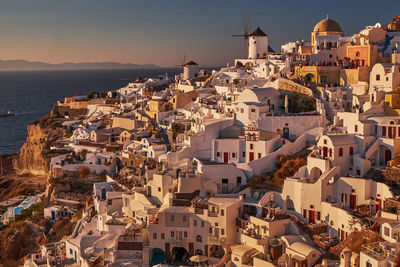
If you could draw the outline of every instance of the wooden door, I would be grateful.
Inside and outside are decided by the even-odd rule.
[[[387,162],[391,160],[391,151],[389,150],[385,150],[385,166]]]
[[[228,152],[224,152],[224,163],[228,163],[228,154],[229,156]]]
[[[249,161],[253,161],[254,159],[254,152],[250,152],[249,155]]]
[[[345,238],[345,232],[342,230],[340,230],[341,241],[343,241]]]
[[[168,263],[171,259],[170,247],[170,243],[165,243],[165,250],[166,260]]]
[[[191,241],[189,244],[189,253],[191,256],[194,255],[194,245]]]
[[[315,222],[315,211],[313,210],[309,210],[309,222],[310,224],[314,224]]]
[[[352,195],[354,194],[350,195],[350,209],[355,209],[356,205],[356,195]]]

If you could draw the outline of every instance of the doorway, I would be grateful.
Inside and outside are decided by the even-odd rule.
[[[356,206],[356,195],[352,195],[354,194],[350,195],[350,209],[353,209],[354,210]]]
[[[385,164],[386,166],[387,162],[391,160],[391,151],[389,150],[385,150]]]
[[[253,161],[254,159],[254,152],[249,152],[249,161]]]

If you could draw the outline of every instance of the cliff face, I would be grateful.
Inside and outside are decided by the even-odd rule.
[[[52,120],[49,115],[28,126],[28,133],[24,144],[18,156],[14,159],[13,164],[15,170],[18,175],[24,174],[43,175],[47,175],[49,171],[49,164],[51,159],[50,155],[50,147],[56,144],[54,143],[65,135],[65,131],[59,122]]]

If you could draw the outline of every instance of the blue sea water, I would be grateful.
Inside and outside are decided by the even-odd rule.
[[[59,100],[63,100],[65,96],[77,94],[86,94],[93,91],[105,91],[118,89],[133,81],[138,77],[153,77],[167,73],[171,77],[181,71],[177,68],[159,68],[155,69],[115,70],[41,71],[0,72],[0,113],[4,113],[11,110],[16,116],[0,118],[0,153],[4,154],[8,154],[18,150],[23,144],[26,137],[28,124],[33,122],[48,114],[55,103]]]

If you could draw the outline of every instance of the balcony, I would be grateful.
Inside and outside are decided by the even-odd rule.
[[[397,263],[399,258],[399,257],[393,254],[393,250],[394,252],[398,246],[396,244],[392,244],[388,242],[375,242],[377,243],[372,243],[364,245],[362,245],[361,249],[361,253],[363,253],[376,260],[381,261],[385,260],[389,261],[393,263]]]
[[[218,213],[216,212],[208,211],[208,217],[218,217]]]
[[[227,240],[223,237],[208,236],[208,244],[211,245],[225,245],[226,241]]]
[[[195,214],[198,214],[203,215],[204,213],[204,209],[200,208],[195,208]]]
[[[238,218],[236,218],[236,227],[239,227],[241,229],[245,229],[247,228],[247,224],[249,221],[244,219]]]
[[[187,240],[185,239],[180,240],[176,239],[170,239],[169,242],[171,245],[171,247],[186,247],[187,243]]]

